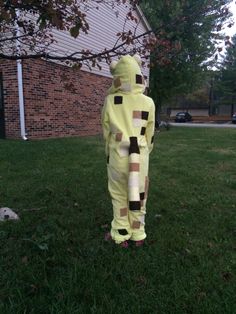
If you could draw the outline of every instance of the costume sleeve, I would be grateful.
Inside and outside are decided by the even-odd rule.
[[[107,158],[109,155],[109,143],[110,133],[109,118],[107,110],[108,104],[108,102],[106,98],[104,104],[102,111],[102,121],[103,137],[105,141],[105,151]]]
[[[152,103],[149,115],[146,131],[146,138],[148,145],[149,152],[150,154],[153,148],[154,139],[155,125],[155,106],[153,102]]]

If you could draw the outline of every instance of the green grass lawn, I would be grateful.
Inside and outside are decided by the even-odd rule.
[[[0,205],[16,209],[20,217],[20,222],[0,222],[0,314],[15,313],[51,313],[142,314],[181,314],[185,313],[208,314],[232,314],[236,312],[236,129],[217,129],[173,128],[157,134],[155,148],[151,156],[150,175],[151,182],[146,223],[147,238],[145,246],[141,248],[131,247],[127,250],[104,240],[104,234],[108,229],[113,214],[107,190],[105,158],[102,139],[98,137],[76,138],[25,142],[5,140],[0,140]]]

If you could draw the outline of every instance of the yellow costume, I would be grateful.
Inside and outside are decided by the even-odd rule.
[[[141,61],[139,56],[132,57],[128,55],[121,57],[120,61],[111,63],[111,72],[113,75],[113,83],[108,92],[103,109],[102,116],[102,122],[104,138],[106,143],[106,149],[108,176],[108,188],[112,199],[114,220],[112,222],[111,235],[112,239],[118,244],[128,240],[139,241],[145,239],[146,235],[144,227],[145,223],[146,206],[148,187],[148,174],[149,154],[153,148],[153,144],[155,121],[155,107],[152,99],[144,95],[145,83],[140,67]]]

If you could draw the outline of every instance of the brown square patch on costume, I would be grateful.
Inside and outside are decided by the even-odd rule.
[[[121,133],[117,133],[116,136],[116,141],[118,142],[122,141],[122,138],[123,134]]]
[[[120,77],[118,77],[114,80],[114,84],[115,88],[117,88],[121,86],[121,81]]]
[[[127,216],[128,214],[128,209],[126,208],[121,208],[120,211],[120,216],[123,217]]]
[[[140,225],[142,224],[138,221],[133,221],[132,226],[133,229],[140,229]]]
[[[133,118],[136,119],[141,119],[142,114],[141,111],[133,111]]]
[[[130,163],[129,166],[129,172],[139,172],[140,170],[140,164],[138,163]]]
[[[145,199],[147,199],[149,184],[149,178],[147,177],[145,177]]]

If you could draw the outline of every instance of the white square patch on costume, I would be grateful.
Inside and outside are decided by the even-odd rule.
[[[129,147],[130,143],[128,142],[121,142],[119,146],[119,151],[120,157],[125,157],[129,156]]]
[[[134,154],[131,154],[130,158],[130,162],[133,163],[139,163],[140,161],[140,154],[132,153]]]
[[[138,119],[134,118],[133,119],[133,126],[136,127],[142,127],[142,120],[137,118]]]
[[[145,216],[143,214],[139,219],[140,222],[144,225],[145,225]]]
[[[131,90],[131,85],[128,83],[122,83],[121,88],[122,91],[130,92]]]
[[[138,187],[139,189],[139,173],[135,172],[133,172],[129,174],[129,179],[128,183],[129,187]]]
[[[134,201],[136,202],[137,201],[138,203],[139,199],[139,187],[133,187],[132,185],[132,189],[129,190],[129,201]]]

